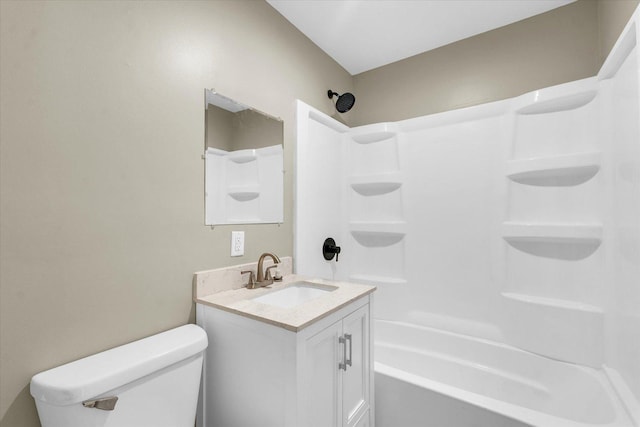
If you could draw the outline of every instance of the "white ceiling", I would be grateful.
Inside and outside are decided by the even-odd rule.
[[[576,0],[266,0],[273,7],[324,51],[353,75],[384,65],[484,32],[539,14],[570,3]]]

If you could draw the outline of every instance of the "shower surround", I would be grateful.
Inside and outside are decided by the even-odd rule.
[[[296,162],[296,194],[295,271],[300,274],[378,285],[374,314],[377,333],[378,419],[387,425],[422,420],[430,399],[446,399],[450,405],[432,405],[445,419],[453,413],[466,417],[460,402],[470,405],[469,419],[478,417],[477,411],[488,411],[487,425],[579,425],[638,426],[640,421],[640,73],[635,13],[597,76],[544,89],[508,100],[392,123],[380,123],[351,129],[299,101]],[[414,398],[421,389],[425,399],[399,415],[387,400],[402,390]],[[333,237],[342,248],[339,262],[323,260],[321,249],[326,237]],[[449,344],[437,346],[445,338]]]

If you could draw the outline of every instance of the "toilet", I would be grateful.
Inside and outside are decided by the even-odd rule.
[[[194,427],[204,352],[208,343],[205,331],[196,325],[186,325],[69,363],[35,375],[31,380],[30,391],[35,400],[42,427]]]

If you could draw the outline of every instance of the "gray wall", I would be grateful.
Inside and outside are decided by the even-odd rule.
[[[640,0],[598,0],[598,20],[599,36],[600,62],[603,62],[613,46],[630,17],[640,2]]]
[[[227,151],[262,148],[282,144],[283,140],[283,124],[280,120],[250,109],[245,110],[234,113],[210,104],[206,111],[206,146],[221,149]]]
[[[194,271],[255,261],[262,252],[272,251],[281,256],[292,255],[292,156],[296,97],[331,115],[335,109],[325,93],[329,87],[352,92],[352,77],[293,27],[264,1],[232,1],[194,2],[66,2],[0,1],[1,111],[0,349],[0,426],[5,427],[38,426],[35,407],[27,389],[30,377],[39,371],[195,320],[190,291]],[[263,225],[208,228],[204,226],[204,88],[213,88],[227,96],[285,120],[285,224]],[[246,230],[246,256],[229,258],[231,229]]]
[[[601,50],[612,44],[638,0],[581,0],[576,4],[376,70],[351,77],[263,1],[228,1],[198,2],[38,2],[0,1],[0,220],[0,427],[39,426],[28,388],[30,377],[39,371],[194,320],[190,283],[194,271],[253,261],[267,249],[281,255],[292,255],[292,154],[294,139],[294,100],[298,98],[349,124],[396,120],[507,97],[545,86],[595,74],[604,56]],[[285,224],[205,228],[203,192],[204,88],[209,88],[285,120]],[[338,117],[325,93],[327,89],[354,92],[359,99],[354,110]],[[246,256],[229,258],[230,230],[246,230]]]
[[[360,125],[385,121],[395,121],[509,98],[541,88],[579,79],[594,76],[638,3],[638,0],[580,0],[563,7],[391,64],[354,76],[357,103],[354,112],[354,122]]]
[[[421,54],[396,63],[390,64],[355,76],[355,87],[358,103],[354,113],[356,123],[361,124],[400,120],[508,98],[540,88],[595,75],[598,69],[598,42],[597,3],[593,1],[579,1],[558,9]]]
[[[252,149],[261,148],[274,146],[282,143],[283,135],[283,129],[282,122],[252,110],[244,110],[235,114],[233,123],[234,133],[233,150]]]
[[[206,110],[206,123],[205,130],[206,146],[209,147],[221,149],[227,151],[233,151],[233,123],[235,114],[231,112],[210,104]]]

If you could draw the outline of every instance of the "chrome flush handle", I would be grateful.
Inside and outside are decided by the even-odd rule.
[[[109,396],[111,397],[99,398],[101,399],[90,400],[82,402],[83,406],[87,408],[91,408],[103,410],[108,411],[113,411],[117,402],[118,398],[117,396]]]

